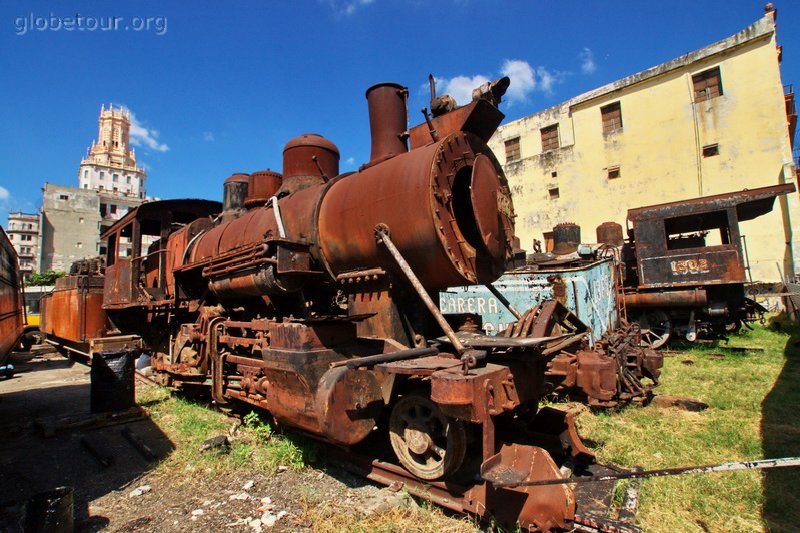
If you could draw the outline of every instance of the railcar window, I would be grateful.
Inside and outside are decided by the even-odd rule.
[[[726,245],[730,244],[730,231],[728,221],[728,215],[726,211],[717,211],[664,219],[664,224],[668,250]]]

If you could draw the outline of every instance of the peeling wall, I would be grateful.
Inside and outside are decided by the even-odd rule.
[[[606,220],[624,224],[628,208],[795,181],[772,16],[768,15],[738,34],[713,45],[501,127],[489,143],[505,169],[514,198],[516,214],[516,231],[523,248],[531,250],[533,239],[543,240],[543,234],[562,221],[580,224],[584,242],[596,241],[595,228]],[[800,262],[800,202],[796,193],[776,201],[774,212],[740,225],[746,238],[754,280],[779,281],[779,269],[788,275],[798,271]],[[724,94],[704,102],[694,103],[692,75],[719,66]],[[621,106],[623,128],[616,132],[603,134],[600,107],[619,101]],[[540,129],[556,123],[559,127],[560,148],[542,154]],[[520,161],[505,162],[504,141],[520,136]],[[719,155],[703,157],[703,146],[719,144]],[[621,177],[609,180],[608,169],[619,166]],[[550,189],[559,188],[559,197],[551,200]]]

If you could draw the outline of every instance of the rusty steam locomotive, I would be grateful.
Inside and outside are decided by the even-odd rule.
[[[554,378],[595,398],[612,399],[619,375],[657,378],[661,358],[638,349],[624,361],[586,348],[586,328],[552,305],[525,314],[506,336],[483,336],[470,316],[443,316],[429,294],[451,286],[494,282],[512,253],[514,209],[503,171],[486,143],[504,116],[496,107],[510,81],[504,78],[475,89],[472,103],[458,108],[450,97],[433,95],[423,123],[407,131],[407,88],[387,82],[367,90],[372,146],[370,161],[354,173],[338,174],[338,147],[319,135],[305,134],[285,145],[282,175],[268,170],[225,180],[223,205],[200,200],[173,200],[144,204],[121,219],[102,236],[108,243],[104,276],[92,270],[65,279],[45,307],[45,330],[69,351],[91,355],[96,349],[140,340],[150,357],[155,379],[168,386],[206,386],[217,403],[243,402],[268,410],[275,420],[350,450],[368,450],[364,474],[383,483],[402,479],[407,487],[457,511],[495,515],[503,522],[541,530],[570,527],[576,519],[576,498],[569,484],[499,489],[497,480],[561,479],[593,456],[580,442],[569,414],[537,406],[541,397],[552,391]],[[86,307],[101,294],[103,318]],[[68,316],[73,320],[60,326],[51,319]]]

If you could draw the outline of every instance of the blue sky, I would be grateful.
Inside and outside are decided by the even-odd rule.
[[[148,169],[147,194],[163,198],[194,197],[220,199],[222,182],[229,174],[271,168],[280,171],[283,144],[300,133],[321,133],[339,145],[342,172],[352,170],[369,158],[369,135],[364,91],[376,82],[393,81],[409,86],[411,124],[421,122],[420,108],[427,103],[427,75],[433,72],[440,86],[459,93],[509,72],[513,83],[501,108],[510,120],[530,114],[591,89],[658,64],[736,33],[762,16],[764,0],[678,0],[674,1],[592,0],[308,0],[287,1],[251,0],[21,2],[6,0],[0,7],[0,124],[0,224],[6,225],[8,210],[32,211],[39,207],[43,182],[77,186],[78,163],[96,135],[100,104],[125,105],[135,116],[134,138],[139,162]],[[784,46],[783,82],[800,84],[800,1],[778,0],[778,42]],[[60,20],[84,16],[83,30],[57,28]],[[91,16],[98,27],[88,30]]]

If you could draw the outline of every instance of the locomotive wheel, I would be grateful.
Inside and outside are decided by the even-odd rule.
[[[656,349],[666,344],[670,337],[672,324],[669,317],[664,311],[658,310],[654,310],[645,312],[636,319],[641,328],[641,346]]]
[[[462,422],[446,416],[437,405],[429,399],[418,394],[410,394],[399,400],[393,409],[390,418],[390,441],[393,449],[401,464],[416,477],[427,480],[435,480],[455,472],[462,464],[466,449],[466,432]]]

